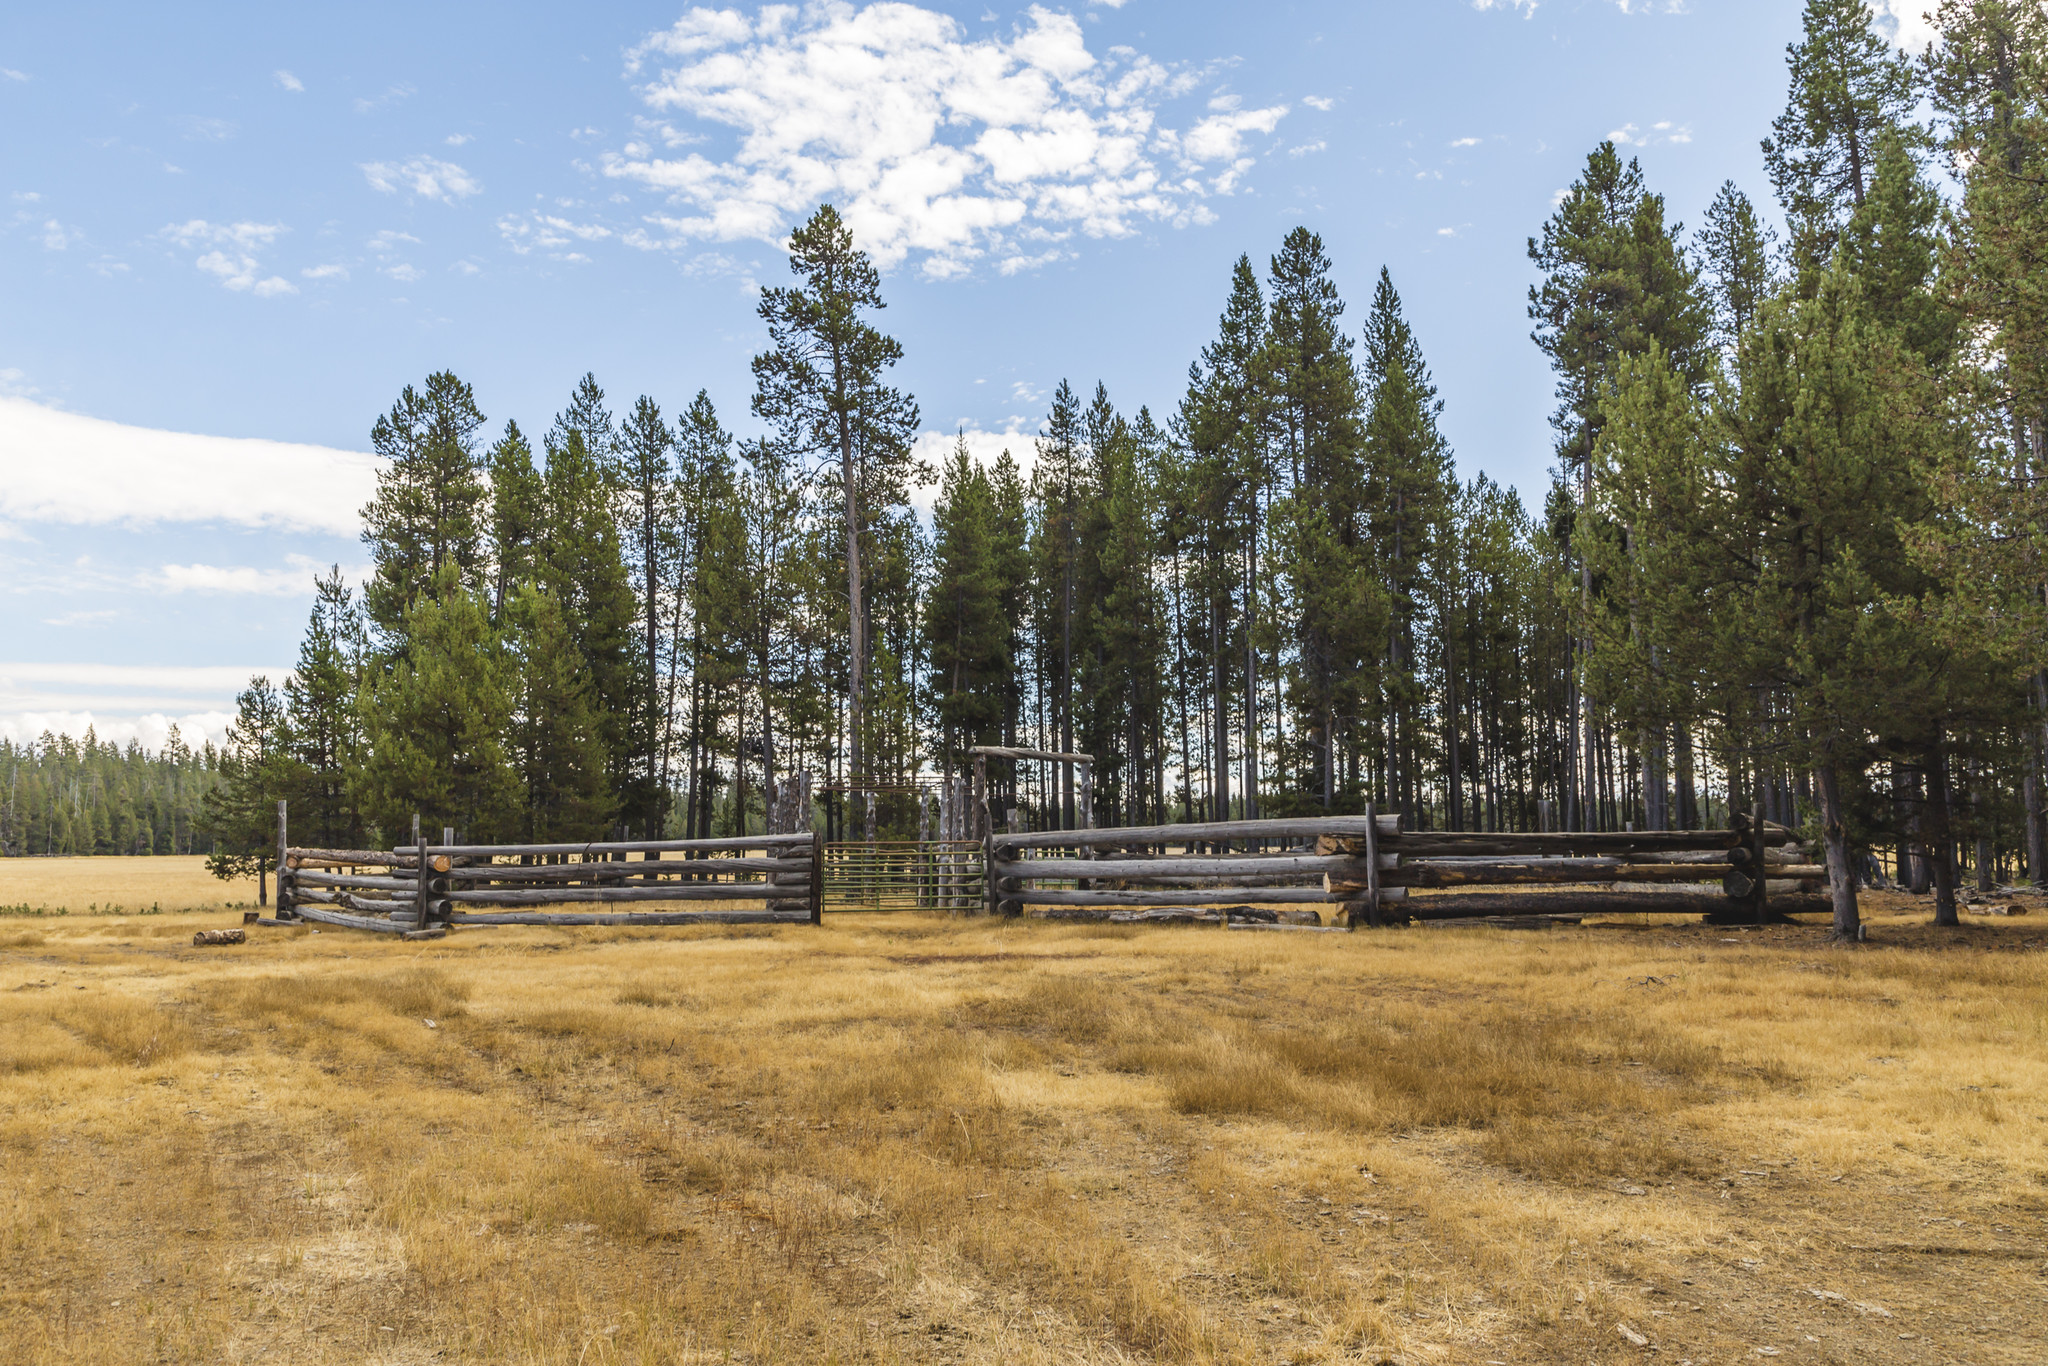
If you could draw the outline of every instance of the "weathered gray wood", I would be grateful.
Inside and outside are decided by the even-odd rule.
[[[1043,905],[1100,906],[1202,906],[1226,904],[1328,904],[1342,900],[1314,887],[1286,888],[1244,888],[1223,886],[1210,890],[1087,890],[1057,889],[1005,890],[1000,894],[1003,901]]]
[[[279,798],[276,810],[277,815],[275,866],[277,889],[276,915],[289,917],[292,891],[288,861],[287,801]]]
[[[755,911],[708,911],[596,914],[521,912],[477,913],[459,911],[451,913],[449,920],[453,925],[615,925],[672,926],[698,924],[811,924],[808,912]]]
[[[1267,819],[1117,828],[1083,831],[1051,831],[1020,834],[1001,833],[990,839],[997,858],[1010,849],[1129,844],[1167,844],[1229,840],[1286,838],[1313,840],[1324,834],[1364,834],[1366,816],[1339,816]],[[1398,816],[1375,817],[1379,831],[1388,835],[1398,829]]]
[[[686,884],[655,880],[658,875],[677,875],[693,879],[737,873],[801,874],[811,868],[808,848],[797,857],[730,857],[629,862],[584,862],[549,865],[481,864],[451,869],[446,875],[451,883],[490,881],[525,882],[561,882],[591,880],[622,885],[667,886]]]
[[[536,905],[597,902],[618,903],[637,901],[759,900],[806,900],[810,894],[809,885],[752,883],[722,884],[681,884],[671,887],[580,888],[451,890],[445,899],[457,904]]]
[[[809,841],[809,834],[796,833],[675,841],[636,841],[517,845],[455,845],[430,847],[430,853],[464,857],[487,857],[537,855],[587,855],[605,853],[710,851],[760,849],[803,845]],[[406,855],[410,850],[397,850]]]
[[[1349,927],[1340,925],[1320,926],[1242,921],[1226,921],[1226,928],[1232,930],[1244,930],[1321,933],[1350,933]]]
[[[321,907],[302,904],[294,909],[300,919],[344,927],[368,930],[383,933],[402,933],[403,927],[388,920],[367,916],[353,915]]]
[[[416,867],[416,853],[410,850],[398,852],[367,850],[300,848],[288,849],[287,854],[294,867],[331,866],[361,866]],[[446,871],[449,861],[443,857],[434,859],[430,866],[436,871]]]
[[[1095,757],[1088,754],[1055,752],[1004,746],[972,746],[968,751],[976,756],[1058,762],[1092,763]]]
[[[1088,860],[1078,859],[1030,859],[995,863],[992,870],[998,876],[1025,879],[1081,878],[1146,880],[1161,879],[1227,878],[1249,875],[1299,875],[1332,874],[1364,878],[1368,868],[1364,859],[1339,856],[1283,854],[1234,856]]]
[[[1428,888],[1474,885],[1513,885],[1620,882],[1667,883],[1701,883],[1718,880],[1734,867],[1728,864],[1633,864],[1614,859],[1549,858],[1458,861],[1454,863],[1405,862],[1400,868],[1380,874],[1382,885]],[[1329,890],[1355,893],[1364,889],[1364,882],[1352,883],[1330,876],[1324,883]]]
[[[1724,913],[1733,908],[1746,912],[1746,904],[1734,902],[1717,892],[1685,893],[1622,892],[1599,890],[1557,890],[1409,898],[1396,912],[1420,920],[1467,919],[1493,916],[1637,914],[1666,915],[1703,915]],[[1772,913],[1827,913],[1832,907],[1824,896],[1798,896],[1772,900]]]
[[[299,887],[349,888],[412,892],[416,890],[418,879],[411,877],[335,874],[308,871],[301,869],[294,874],[294,880]]]

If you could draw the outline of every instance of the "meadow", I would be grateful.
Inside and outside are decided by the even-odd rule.
[[[242,948],[192,948],[193,930],[235,924],[249,889],[178,885],[173,859],[0,862],[0,903],[156,904],[159,914],[0,917],[0,1360],[11,1362],[1297,1362],[2037,1362],[2048,1357],[2048,1003],[2043,912],[1933,931],[1924,903],[1879,902],[1869,945],[1831,948],[1818,927],[1593,926],[1526,934],[1471,927],[1313,935],[848,915],[815,927],[470,931],[415,945],[347,931],[257,930]]]

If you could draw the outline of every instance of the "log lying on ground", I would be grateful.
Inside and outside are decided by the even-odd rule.
[[[541,905],[562,903],[656,901],[800,899],[810,896],[809,883],[761,883],[676,884],[672,886],[603,888],[573,887],[529,890],[505,889],[453,890],[446,894],[447,901],[465,904],[507,905]]]
[[[1232,930],[1328,933],[1351,933],[1348,927],[1340,925],[1327,926],[1286,923],[1269,924],[1257,922],[1231,920],[1227,922],[1225,928]]]
[[[1115,828],[1104,830],[1047,831],[1026,834],[997,833],[990,842],[999,855],[1006,850],[1029,848],[1110,846],[1126,844],[1177,844],[1286,838],[1312,840],[1324,835],[1353,834],[1362,839],[1367,829],[1365,816],[1271,819]],[[1398,828],[1398,816],[1376,816],[1379,830],[1390,835]]]
[[[1420,920],[1467,919],[1491,916],[1643,914],[1666,915],[1751,915],[1749,908],[1718,893],[1658,893],[1560,890],[1519,893],[1482,893],[1410,898],[1392,913]],[[1798,896],[1770,899],[1769,914],[1778,916],[1830,912],[1831,904],[1826,896]]]
[[[1052,908],[1033,918],[1046,920],[1102,922],[1126,924],[1199,925],[1220,926],[1235,920],[1266,924],[1278,923],[1276,914],[1267,908],[1248,906],[1223,906],[1207,909],[1118,910],[1109,908]]]
[[[453,925],[555,925],[672,926],[698,924],[811,924],[808,911],[707,911],[664,913],[664,912],[601,914],[519,912],[477,913],[458,911],[448,917]]]
[[[812,863],[807,855],[800,858],[749,857],[621,862],[586,862],[552,865],[485,864],[452,869],[448,875],[450,882],[500,881],[531,882],[594,880],[607,882],[631,880],[643,886],[650,876],[675,874],[694,879],[742,872],[786,874],[807,873]]]
[[[246,931],[240,928],[202,930],[195,933],[193,939],[194,946],[213,946],[238,945],[246,943],[247,939]]]
[[[295,909],[301,918],[325,924],[389,933],[400,933],[411,927],[410,923],[402,924],[389,919],[382,919],[370,916],[354,915],[313,906],[302,906]]]

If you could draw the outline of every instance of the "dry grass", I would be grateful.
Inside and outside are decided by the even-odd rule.
[[[201,916],[0,921],[0,1361],[32,1363],[229,1362],[1553,1362],[1643,1358],[1621,1323],[1672,1362],[1749,1360],[1760,1348],[1805,1361],[2040,1361],[2048,1351],[2039,1312],[2048,1247],[2048,1016],[2041,923],[2014,920],[1937,937],[1919,909],[1881,921],[1870,947],[1827,948],[1817,931],[1607,927],[1533,934],[1421,929],[1329,937],[838,916],[820,930],[487,930],[416,946],[346,932],[262,931],[245,949],[190,949]]]
[[[17,917],[34,918],[64,916],[158,914],[180,911],[202,911],[255,905],[256,889],[253,879],[224,883],[207,872],[202,856],[160,856],[154,857],[0,858],[0,936],[8,932]]]

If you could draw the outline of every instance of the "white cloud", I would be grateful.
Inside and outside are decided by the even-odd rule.
[[[397,165],[381,162],[364,164],[360,166],[372,188],[385,193],[395,193],[403,189],[418,198],[434,199],[446,203],[480,193],[483,187],[471,174],[458,165],[427,156],[419,156]]]
[[[1027,481],[1036,455],[1035,431],[1024,418],[1011,418],[1000,433],[967,424],[963,430],[947,431],[928,430],[918,434],[913,443],[913,457],[931,467],[936,475],[951,458],[959,440],[963,434],[972,457],[982,468],[992,468],[1001,453],[1007,449]],[[911,503],[922,514],[928,517],[940,490],[936,477],[933,482],[911,489]]]
[[[182,224],[167,225],[158,235],[188,249],[210,244],[216,248],[201,255],[194,262],[200,270],[219,279],[224,288],[263,297],[297,293],[296,287],[278,275],[259,278],[262,267],[256,254],[271,245],[286,229],[282,225],[253,223],[215,224],[197,218]]]
[[[1655,123],[1646,131],[1632,122],[1610,132],[1607,139],[1621,146],[1648,147],[1663,144],[1683,144],[1691,142],[1690,125],[1677,125],[1668,120]]]
[[[21,71],[10,68],[0,68],[0,78],[20,82],[26,82],[31,79],[29,75]]]
[[[422,278],[423,272],[409,263],[401,263],[382,268],[381,273],[402,283],[410,283]]]
[[[349,272],[344,265],[329,263],[302,269],[300,273],[303,278],[311,280],[336,279],[346,281],[349,277]]]
[[[1449,146],[1455,149],[1460,149],[1480,145],[1481,139],[1474,137],[1464,137],[1452,141]]]
[[[791,226],[822,200],[839,204],[861,246],[886,268],[918,253],[928,275],[962,274],[978,259],[1015,260],[1075,232],[1095,237],[1124,237],[1150,221],[1181,225],[1210,218],[1204,198],[1229,193],[1254,160],[1244,150],[1248,135],[1271,133],[1287,109],[1222,109],[1182,133],[1160,125],[1160,105],[1188,93],[1197,78],[1120,47],[1100,59],[1088,51],[1077,19],[1034,6],[1011,34],[971,40],[956,20],[909,3],[768,6],[753,18],[738,11],[695,8],[629,53],[629,71],[672,61],[639,89],[650,109],[733,131],[730,153],[665,156],[638,138],[601,158],[605,174],[663,192],[683,213],[648,217],[665,235],[622,235],[629,244],[679,248],[702,239],[782,242]],[[695,138],[657,122],[641,129],[672,147]]]
[[[462,146],[473,140],[473,135],[465,133],[450,134],[444,139],[445,145],[456,147]]]
[[[282,88],[293,93],[302,93],[306,88],[301,80],[288,70],[280,69],[274,73],[274,80]]]
[[[201,141],[224,141],[233,137],[237,131],[237,126],[233,121],[212,117],[189,116],[179,121],[185,127],[187,139]]]
[[[1091,7],[1105,7],[1119,10],[1128,0],[1086,0]]]
[[[1898,46],[1916,55],[1940,41],[1939,34],[1928,17],[1927,11],[1937,8],[1936,0],[1876,0],[1874,7],[1878,12],[1880,25],[1889,27]]]
[[[1327,144],[1325,140],[1318,139],[1314,142],[1298,145],[1288,149],[1288,155],[1292,158],[1300,158],[1327,150]]]
[[[42,242],[45,249],[52,251],[64,251],[71,242],[71,234],[55,219],[45,220],[42,231]]]
[[[1472,0],[1473,8],[1482,11],[1498,9],[1509,10],[1523,13],[1525,17],[1532,16],[1537,7],[1537,0]]]
[[[1313,96],[1305,96],[1302,100],[1303,104],[1320,112],[1328,112],[1334,109],[1335,100],[1327,97]]]
[[[576,241],[593,242],[609,239],[616,235],[612,229],[602,224],[577,222],[563,217],[541,213],[502,215],[497,224],[502,237],[516,253],[524,255],[538,249],[561,259],[585,259],[579,253],[558,251]],[[639,246],[661,246],[643,232],[638,232],[629,244]]]
[[[0,484],[0,519],[80,525],[143,525],[167,522],[214,523],[307,530],[352,538],[359,531],[358,510],[373,496],[379,461],[374,455],[301,444],[179,433],[136,427],[68,413],[17,397],[0,397],[0,466],[10,473]]]
[[[384,252],[396,250],[400,243],[419,245],[422,240],[412,235],[396,230],[386,229],[377,233],[367,244],[373,251]]]
[[[233,716],[234,697],[259,673],[279,686],[291,671],[279,666],[168,666],[0,662],[0,737],[18,744],[38,739],[45,731],[81,739],[90,727],[99,740],[125,745],[132,739],[151,751],[161,748],[175,724],[184,742],[195,747],[207,740],[220,743]]]
[[[376,97],[358,98],[353,101],[353,109],[360,114],[366,114],[401,103],[415,93],[415,88],[408,84],[400,84],[388,88]]]
[[[140,577],[137,588],[170,594],[189,593],[270,596],[311,596],[313,580],[329,566],[302,554],[287,555],[287,567],[217,566],[197,563],[185,565],[169,564]],[[348,577],[358,579],[367,574],[367,567],[352,570]]]

